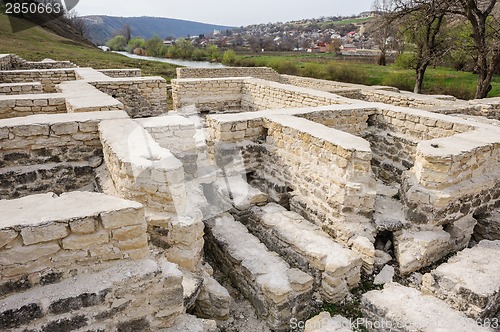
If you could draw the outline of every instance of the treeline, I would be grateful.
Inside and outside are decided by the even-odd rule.
[[[457,69],[462,69],[471,61],[473,70],[477,75],[477,82],[475,98],[485,98],[492,89],[491,82],[499,67],[500,59],[500,7],[495,0],[375,0],[373,6],[380,14],[375,20],[371,21],[369,29],[372,33],[372,37],[382,53],[378,63],[384,66],[386,53],[390,50],[394,50],[402,54],[396,63],[415,70],[414,92],[421,93],[427,68],[448,57]]]
[[[176,40],[170,45],[166,45],[161,37],[155,36],[147,40],[139,37],[132,38],[127,41],[126,36],[118,35],[110,39],[106,44],[112,51],[125,51],[139,55],[145,55],[155,57],[160,57],[200,61],[221,62],[229,64],[235,58],[234,51],[230,50],[224,52],[215,45],[208,45],[205,47],[195,47],[190,40],[181,38]]]

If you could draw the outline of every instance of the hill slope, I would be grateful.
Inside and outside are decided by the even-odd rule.
[[[84,18],[87,24],[87,35],[95,44],[102,44],[107,40],[112,37],[114,32],[123,28],[126,24],[130,25],[133,37],[139,36],[148,39],[152,37],[156,34],[163,38],[170,36],[177,38],[182,37],[186,37],[189,35],[196,35],[213,32],[215,30],[224,30],[231,29],[232,27],[208,24],[204,23],[175,19],[154,17],[123,17],[101,16],[85,16]]]
[[[62,37],[40,27],[32,27],[32,24],[21,19],[15,19],[17,24],[25,26],[26,30],[15,33],[12,32],[9,19],[0,8],[0,53],[14,53],[24,58],[29,61],[38,61],[48,58],[56,60],[69,60],[82,67],[107,68],[138,68],[142,69],[144,75],[158,75],[162,76],[168,80],[175,77],[175,70],[176,66],[158,62],[131,59],[118,54],[107,52],[103,52],[97,48],[81,42]],[[60,26],[61,30],[65,26]],[[64,24],[63,21],[58,24]]]

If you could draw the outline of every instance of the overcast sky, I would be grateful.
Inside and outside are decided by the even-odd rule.
[[[243,1],[231,0],[206,0],[200,1],[178,0],[171,1],[151,0],[134,1],[130,0],[81,0],[75,8],[79,15],[141,16],[152,16],[182,19],[222,25],[238,26],[279,21],[283,22],[305,18],[317,18],[323,16],[329,16],[342,15],[346,16],[370,10],[373,0],[250,0]]]

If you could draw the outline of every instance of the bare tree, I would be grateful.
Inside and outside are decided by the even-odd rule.
[[[415,93],[421,93],[422,91],[425,73],[429,65],[435,60],[447,53],[450,49],[448,42],[449,38],[447,34],[443,32],[445,24],[445,18],[448,13],[448,6],[443,1],[437,0],[397,0],[394,13],[392,15],[394,20],[398,20],[402,22],[403,30],[403,35],[407,38],[408,42],[415,46],[415,55],[414,68],[416,72]]]
[[[369,23],[369,28],[372,32],[373,39],[381,53],[377,61],[379,65],[385,66],[387,62],[387,52],[390,48],[391,44],[395,42],[397,29],[396,24],[392,17],[395,6],[395,0],[375,0],[372,6],[373,10],[381,14]]]
[[[69,24],[79,33],[83,36],[85,37],[88,31],[88,26],[87,28],[86,21],[81,17],[80,17],[76,11],[72,10],[73,11],[68,12],[65,14],[65,18],[67,19]]]
[[[500,27],[498,14],[494,15],[494,10],[498,13],[498,9],[495,10],[497,0],[445,0],[451,7],[450,12],[465,17],[471,25],[472,32],[471,37],[474,42],[474,52],[475,70],[478,74],[475,98],[479,99],[486,98],[492,88],[491,83],[495,70],[498,66],[500,61]]]

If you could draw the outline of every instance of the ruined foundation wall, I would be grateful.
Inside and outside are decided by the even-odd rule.
[[[182,161],[184,168],[186,179],[190,180],[196,177],[197,173],[197,161],[198,157],[195,136],[196,134],[195,123],[186,118],[175,115],[164,116],[142,119],[138,119],[135,121],[142,125],[160,146],[171,151],[175,157]]]
[[[242,91],[243,94],[241,104],[243,110],[250,111],[270,109],[310,107],[326,106],[331,105],[349,103],[349,100],[343,98],[336,95],[310,89],[300,88],[284,85],[279,83],[266,81],[257,79],[246,79]]]
[[[285,183],[294,190],[293,194],[297,196],[299,200],[310,208],[317,210],[318,215],[325,214],[339,217],[346,213],[352,213],[368,214],[372,212],[374,201],[373,181],[370,165],[371,153],[367,142],[360,138],[302,119],[286,116],[273,116],[268,118],[265,125],[268,129],[266,143],[270,145],[269,152],[271,159],[264,162],[264,173],[263,177],[270,176]]]
[[[4,199],[13,198],[30,194],[51,191],[59,193],[80,188],[89,185],[94,179],[94,168],[99,166],[102,162],[102,147],[97,129],[98,123],[104,119],[124,118],[127,114],[119,112],[111,112],[59,115],[40,115],[14,119],[0,120],[0,197]]]
[[[142,126],[130,119],[123,120],[104,121],[100,123],[99,130],[104,152],[104,159],[118,194],[122,197],[140,202],[154,211],[176,213],[181,214],[186,208],[186,191],[184,181],[184,172],[182,164],[171,152],[161,147]]]
[[[62,82],[76,80],[75,69],[55,69],[53,70],[22,70],[0,71],[0,83],[17,83],[38,82],[42,83],[44,92],[56,92],[56,85]]]
[[[0,201],[1,212],[11,217],[0,225],[0,297],[10,293],[8,283],[13,287],[26,279],[26,288],[44,282],[40,278],[44,275],[59,279],[67,278],[73,269],[82,270],[86,265],[98,270],[96,263],[120,259],[142,259],[149,254],[147,244],[146,227],[142,205],[138,203],[124,200],[98,193],[76,192],[56,196],[52,193],[29,196],[21,199]]]
[[[104,74],[107,76],[114,78],[125,78],[140,77],[142,76],[141,69],[101,69],[103,70],[98,70],[99,72]]]
[[[39,114],[55,114],[66,113],[67,107],[65,98],[60,94],[29,94],[25,95],[14,95],[0,96],[0,119],[4,119],[20,117]]]
[[[31,94],[42,94],[42,85],[36,81],[32,83],[0,83],[0,95],[10,95]]]
[[[106,81],[100,81],[88,82],[100,91],[109,95],[123,103],[126,112],[132,117],[141,117],[156,116],[167,112],[167,85],[165,79],[158,77],[142,77],[140,78],[117,78]]]
[[[273,69],[266,67],[227,67],[223,68],[177,68],[177,79],[196,78],[211,78],[234,77],[251,77],[278,82],[280,81],[280,75]]]
[[[447,224],[470,214],[480,214],[490,209],[500,207],[500,179],[496,171],[500,162],[500,133],[496,127],[484,128],[446,138],[441,138],[418,143],[415,166],[404,178],[403,183],[404,201],[408,208],[407,217],[411,220],[436,224]]]
[[[198,110],[202,112],[206,111],[211,112],[237,110],[241,110],[241,103],[243,83],[243,78],[222,78],[220,79],[182,79],[172,80],[172,96],[174,109],[181,110],[186,107],[193,106]]]

